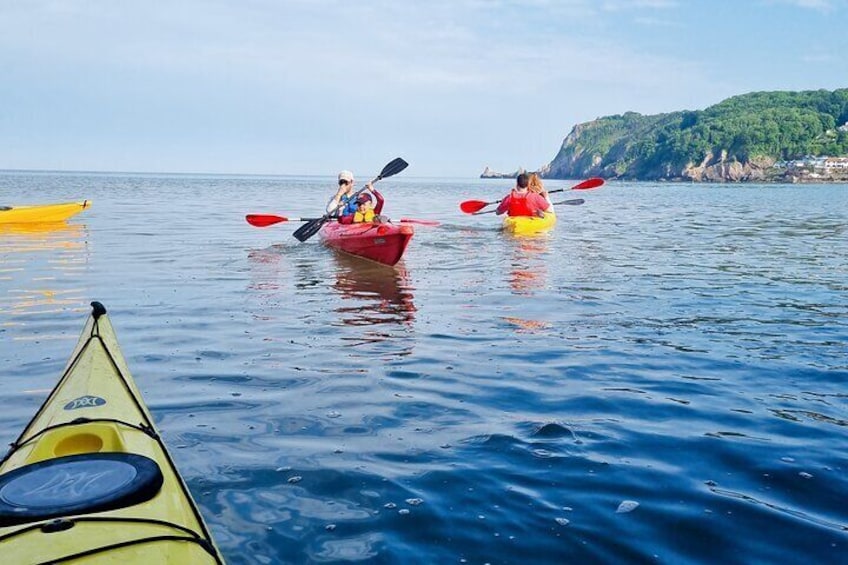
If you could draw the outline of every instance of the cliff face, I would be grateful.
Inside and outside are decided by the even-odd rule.
[[[548,164],[540,168],[539,173],[545,178],[577,179],[595,176],[633,180],[659,180],[697,182],[752,182],[772,180],[776,176],[775,165],[776,159],[769,157],[759,157],[743,162],[729,156],[726,150],[716,155],[709,153],[699,162],[690,161],[677,166],[671,163],[642,164],[624,159],[626,142],[620,138],[615,140],[611,151],[602,154],[592,143],[586,143],[587,132],[595,122],[577,125],[564,140],[557,156]]]
[[[602,166],[603,156],[598,149],[591,148],[584,136],[592,127],[595,122],[576,125],[563,141],[562,145],[558,153],[551,163],[543,167],[540,172],[543,177],[560,178],[581,178],[585,176],[601,176],[605,173],[614,176],[614,171],[607,170]]]
[[[723,182],[727,181],[734,182],[764,181],[771,180],[775,177],[775,159],[767,157],[762,157],[742,163],[736,160],[727,160],[727,151],[723,151],[716,160],[710,153],[702,163],[694,164],[684,168],[680,173],[680,179],[698,182]]]

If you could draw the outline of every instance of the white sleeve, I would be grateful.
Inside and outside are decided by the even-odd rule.
[[[336,198],[334,194],[329,200],[326,206],[326,213],[331,214],[335,212],[338,207],[338,203],[336,200]]]

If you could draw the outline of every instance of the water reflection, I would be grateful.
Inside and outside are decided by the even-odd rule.
[[[336,279],[333,287],[341,296],[341,303],[336,309],[343,324],[354,326],[369,326],[388,323],[392,324],[409,325],[413,322],[416,309],[413,300],[413,289],[410,282],[408,271],[402,266],[388,267],[353,257],[342,252],[332,251],[337,268],[335,273]]]
[[[250,281],[247,287],[252,297],[260,303],[253,313],[254,319],[265,320],[282,320],[298,314],[298,308],[293,311],[290,297],[291,288],[299,289],[303,288],[304,281],[320,280],[320,277],[309,269],[304,270],[300,263],[292,259],[291,249],[281,244],[276,244],[267,248],[251,250],[248,255],[250,270]]]
[[[280,278],[280,274],[283,270],[281,265],[283,258],[282,252],[273,246],[266,249],[260,249],[250,250],[248,254],[248,260],[251,267],[251,281],[248,286],[248,290],[269,291],[281,291]]]
[[[254,315],[255,319],[285,322],[295,319],[305,324],[330,328],[344,346],[352,347],[373,344],[390,345],[391,356],[406,355],[412,352],[412,340],[405,339],[412,327],[417,309],[414,302],[414,292],[408,272],[402,263],[393,267],[382,265],[330,249],[317,254],[307,247],[278,244],[262,250],[254,250],[249,253],[251,280],[247,288],[260,304]],[[328,288],[336,296],[328,302],[324,291]],[[292,287],[300,298],[295,304],[291,300]]]
[[[548,259],[550,240],[549,234],[541,234],[531,237],[511,237],[507,240],[511,246],[511,251],[508,266],[507,281],[514,294],[527,297],[531,297],[537,292],[545,289],[548,284]],[[503,320],[516,327],[519,333],[532,333],[551,328],[550,322],[527,316],[535,310],[527,308],[519,310],[524,316],[503,316]]]
[[[0,247],[4,253],[19,253],[35,251],[50,251],[66,249],[80,249],[84,247],[86,242],[87,228],[85,224],[69,224],[62,222],[58,223],[0,224]]]
[[[79,271],[86,269],[88,232],[85,224],[48,223],[0,225],[0,282],[4,283],[5,290],[0,298],[0,313],[13,317],[35,314],[50,314],[63,311],[84,302],[84,290],[79,288],[67,288],[69,280],[73,280]]]
[[[508,279],[509,284],[515,294],[529,295],[546,287],[548,279],[547,256],[549,252],[550,237],[545,233],[534,237],[516,237],[509,240],[512,245],[512,252],[510,256]]]

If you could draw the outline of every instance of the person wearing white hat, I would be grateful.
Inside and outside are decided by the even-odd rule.
[[[347,170],[343,170],[338,175],[338,189],[334,195],[328,202],[326,208],[326,212],[332,216],[338,217],[339,223],[345,224],[353,222],[354,215],[357,211],[358,204],[354,187],[354,176],[352,172]],[[369,181],[364,189],[374,194],[378,202],[378,208],[374,208],[377,215],[382,207],[382,198]]]

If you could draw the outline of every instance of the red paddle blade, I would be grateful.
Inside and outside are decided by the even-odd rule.
[[[415,219],[409,218],[401,218],[399,221],[402,223],[409,223],[422,225],[429,226],[439,226],[441,222],[434,220]]]
[[[465,213],[471,214],[476,212],[480,210],[490,203],[478,200],[469,200],[461,203],[460,206],[461,210]]]
[[[256,214],[248,214],[245,218],[248,223],[256,227],[266,227],[278,223],[287,221],[288,218],[274,215]]]
[[[571,188],[573,190],[579,190],[595,188],[601,186],[605,183],[604,179],[598,177],[594,177],[586,180],[576,185]]]

